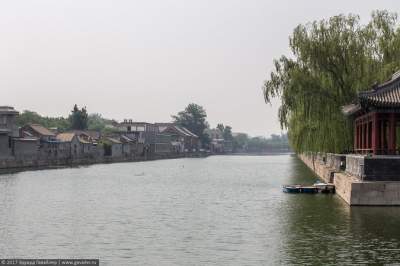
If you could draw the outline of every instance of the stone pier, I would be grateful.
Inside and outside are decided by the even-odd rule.
[[[393,206],[400,205],[400,157],[392,156],[374,156],[348,155],[313,153],[304,153],[297,156],[323,180],[334,184],[336,188],[336,193],[350,205],[385,206]]]

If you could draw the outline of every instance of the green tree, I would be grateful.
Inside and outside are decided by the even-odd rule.
[[[192,103],[185,108],[185,110],[180,112],[176,115],[172,117],[175,123],[188,129],[192,132],[198,136],[203,146],[207,146],[209,143],[209,139],[207,134],[203,131],[208,128],[208,124],[206,120],[207,116],[205,109],[202,106]]]
[[[249,142],[249,137],[247,134],[243,133],[237,133],[233,139],[233,148],[234,152],[242,151],[246,151],[247,150],[248,140]]]
[[[317,21],[296,27],[290,39],[291,56],[283,56],[278,60],[274,61],[275,68],[270,77],[265,83],[263,89],[266,102],[270,102],[272,97],[280,97],[281,101],[279,112],[279,118],[282,128],[287,128],[291,146],[298,152],[305,151],[315,151],[340,152],[351,149],[353,136],[351,123],[341,114],[341,106],[352,102],[360,91],[370,89],[372,84],[384,81],[400,67],[400,29],[397,23],[397,15],[384,11],[374,11],[370,22],[366,25],[362,25],[358,16],[352,15],[339,15],[326,20]]]
[[[225,126],[223,125],[225,124],[219,123],[216,128],[221,131],[222,134],[224,139],[229,141],[233,140],[232,131],[232,127],[230,126]]]
[[[219,124],[218,124],[216,128],[220,130],[222,134],[224,132],[225,126],[221,123]]]
[[[104,130],[106,126],[106,122],[104,118],[100,114],[94,113],[96,114],[92,114],[88,115],[88,129],[91,130],[102,131]]]
[[[287,134],[279,135],[272,134],[270,138],[266,138],[262,136],[254,137],[250,138],[247,134],[241,133],[237,133],[233,138],[233,144],[234,152],[285,152],[289,151],[289,146],[288,141]]]
[[[71,122],[71,129],[80,130],[84,130],[88,128],[88,114],[85,106],[81,109],[80,110],[76,104],[75,104],[71,114],[69,117],[69,119]]]
[[[48,128],[56,128],[62,131],[68,129],[70,126],[69,120],[62,117],[55,117],[57,118],[49,117],[44,117],[35,112],[31,111],[25,110],[18,116],[16,122],[18,126],[23,126],[29,124],[39,124],[44,126]]]
[[[224,139],[229,141],[233,140],[232,131],[232,127],[230,126],[224,126],[224,124],[220,123],[218,123],[216,128],[221,131],[222,135]]]
[[[48,128],[56,128],[61,131],[66,131],[70,129],[86,129],[99,131],[104,132],[112,132],[112,129],[108,128],[107,125],[111,125],[117,121],[108,119],[102,117],[101,114],[96,114],[98,113],[88,115],[85,107],[80,110],[77,106],[74,106],[74,110],[69,118],[59,117],[44,117],[39,114],[35,112],[26,110],[21,113],[17,118],[16,122],[18,126],[23,126],[27,124],[40,124]],[[76,126],[72,127],[71,123],[73,122],[73,116],[82,121],[83,116],[83,122],[87,124],[87,126]],[[76,122],[76,124],[83,123],[81,122]],[[85,120],[88,122],[84,122]]]
[[[223,132],[223,134],[224,140],[228,141],[232,141],[233,140],[232,131],[232,127],[228,126],[225,126]]]
[[[88,117],[87,123],[88,127],[86,127],[90,130],[94,130],[103,132],[109,130],[107,127],[108,125],[112,125],[117,122],[115,120],[103,118],[101,114],[95,113],[91,114],[89,114]]]

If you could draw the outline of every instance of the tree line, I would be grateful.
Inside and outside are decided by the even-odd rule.
[[[274,69],[270,74],[263,87],[265,101],[270,104],[271,98],[279,97],[281,102],[279,110],[279,118],[282,128],[288,131],[290,144],[296,152],[309,151],[336,152],[344,152],[352,149],[353,137],[353,128],[350,121],[344,117],[341,111],[341,106],[351,103],[355,98],[358,92],[371,89],[374,84],[382,82],[390,78],[393,73],[400,69],[400,31],[397,14],[386,11],[374,11],[368,24],[361,24],[359,16],[355,15],[339,15],[326,19],[297,26],[290,37],[289,42],[292,54],[287,56],[284,55],[274,61]]]
[[[289,149],[288,139],[286,134],[280,135],[273,135],[269,138],[261,137],[251,137],[245,133],[239,133],[233,134],[231,126],[220,123],[216,127],[221,133],[223,139],[227,142],[231,142],[233,150],[233,152],[257,152],[280,151],[288,151]],[[184,127],[185,127],[194,133],[199,137],[203,147],[208,148],[211,140],[209,135],[206,133],[206,129],[210,127],[207,121],[207,114],[205,110],[202,106],[192,103],[191,103],[182,111],[177,114],[172,116],[173,122]]]
[[[100,114],[89,114],[86,107],[79,108],[75,103],[68,118],[60,117],[56,118],[52,117],[44,117],[35,112],[24,110],[17,119],[17,125],[22,126],[26,124],[40,124],[48,128],[56,128],[60,131],[77,130],[95,130],[104,133],[112,133],[114,124],[118,122],[116,120],[103,118]],[[264,152],[267,150],[288,149],[287,135],[280,136],[272,134],[271,138],[259,137],[251,137],[244,133],[239,133],[233,134],[231,126],[219,123],[216,128],[220,131],[224,140],[231,143],[234,151],[239,152]],[[192,102],[183,110],[171,116],[173,123],[185,127],[198,136],[202,144],[203,148],[210,148],[211,139],[205,130],[210,128],[207,118],[206,110],[201,106]]]
[[[238,133],[233,136],[233,152],[255,153],[276,152],[289,152],[290,150],[287,134],[277,135],[273,134],[268,138],[261,136],[251,137],[244,133]]]
[[[40,124],[48,128],[56,128],[61,131],[74,130],[86,130],[107,131],[107,125],[111,125],[116,120],[106,119],[101,116],[102,115],[96,113],[92,114],[88,114],[86,107],[80,108],[75,104],[70,114],[67,118],[61,117],[52,117],[42,116],[35,112],[27,110],[23,111],[17,118],[16,122],[18,126],[22,126],[28,124]]]

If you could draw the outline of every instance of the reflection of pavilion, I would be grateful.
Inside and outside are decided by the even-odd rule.
[[[371,153],[376,155],[383,154],[393,155],[398,153],[400,145],[396,138],[400,133],[400,71],[392,75],[392,79],[380,85],[374,86],[372,90],[359,93],[356,103],[351,104],[343,107],[343,112],[354,119],[354,151],[357,153]]]

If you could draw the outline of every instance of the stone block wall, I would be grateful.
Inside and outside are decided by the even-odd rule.
[[[359,155],[347,155],[346,158],[346,167],[345,171],[349,174],[358,177],[356,178],[362,179],[362,178],[364,174],[364,158],[366,157]]]
[[[335,186],[336,193],[346,202],[351,205],[352,197],[352,184],[357,180],[356,178],[345,173],[334,173],[333,183]]]
[[[346,172],[362,180],[367,181],[400,181],[400,157],[382,156],[375,156],[371,157],[359,155],[346,155]]]
[[[388,174],[400,171],[397,167],[400,162],[400,158],[380,158],[383,160],[378,160],[374,157],[370,158],[356,155],[346,155],[346,171],[342,172],[334,171],[330,166],[333,160],[327,154],[327,163],[321,163],[314,158],[310,153],[298,155],[300,159],[318,175],[326,181],[328,176],[335,186],[337,195],[350,205],[381,206],[396,206],[400,205],[400,181],[369,181],[365,178],[372,178],[374,171],[380,171]],[[364,163],[367,165],[365,175],[364,172]],[[374,170],[367,168],[372,166]]]
[[[353,182],[352,185],[351,205],[376,205],[389,206],[400,205],[400,182]]]
[[[155,146],[155,152],[156,154],[160,154],[171,153],[173,151],[172,146],[172,144],[170,143],[156,143]]]
[[[112,144],[111,149],[112,151],[111,156],[114,157],[122,157],[123,153],[122,152],[122,148],[123,148],[122,144]]]
[[[325,182],[329,183],[333,182],[333,175],[335,171],[332,169],[326,166],[326,165],[322,159],[323,157],[320,155],[315,155],[311,153],[306,153],[308,154],[301,154],[300,153],[299,158]]]
[[[364,174],[362,179],[366,181],[400,181],[400,157],[377,156],[369,158],[367,156],[364,160],[364,168],[363,166]]]
[[[326,165],[332,169],[336,171],[340,171],[345,170],[346,164],[346,156],[342,154],[337,154],[327,153],[326,156]]]
[[[37,159],[39,155],[38,146],[39,148],[39,142],[37,141],[27,141],[16,139],[13,142],[13,154],[16,159],[20,159],[31,160]]]

